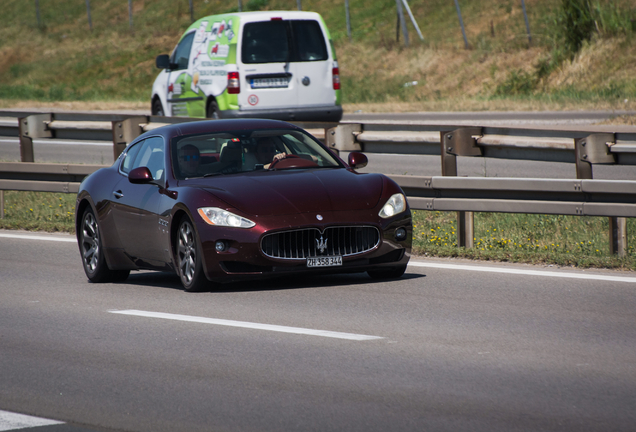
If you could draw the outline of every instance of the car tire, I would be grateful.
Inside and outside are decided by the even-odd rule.
[[[155,98],[152,104],[152,115],[159,116],[165,116],[165,113],[160,99],[159,98]]]
[[[374,279],[396,279],[401,277],[404,273],[406,269],[406,265],[398,267],[384,269],[372,270],[367,271],[369,276]]]
[[[217,102],[213,99],[211,99],[208,103],[206,109],[206,117],[212,119],[220,119],[220,110]]]
[[[84,270],[89,280],[94,283],[117,282],[123,282],[129,276],[130,270],[111,270],[107,265],[103,251],[100,229],[98,221],[91,207],[87,207],[82,216],[79,232],[79,244],[82,260]]]
[[[184,289],[188,292],[197,292],[202,291],[209,287],[209,283],[203,271],[201,249],[197,240],[197,235],[189,218],[185,217],[181,221],[177,233],[176,246],[177,266],[177,270]]]

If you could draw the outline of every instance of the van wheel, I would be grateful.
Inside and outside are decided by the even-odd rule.
[[[152,114],[156,116],[165,116],[165,113],[160,99],[158,98],[157,98],[153,101],[152,106]]]
[[[206,111],[206,117],[212,119],[220,119],[220,110],[216,101],[212,99],[208,103]]]

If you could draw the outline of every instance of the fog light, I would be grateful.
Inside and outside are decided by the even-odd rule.
[[[402,228],[398,228],[395,233],[395,238],[397,241],[401,241],[405,240],[407,236],[407,232],[406,229]]]
[[[217,241],[215,244],[215,248],[217,252],[222,252],[226,250],[227,246],[226,246],[225,242],[221,241]]]

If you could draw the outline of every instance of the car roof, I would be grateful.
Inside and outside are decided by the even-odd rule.
[[[283,121],[263,119],[222,119],[218,120],[207,120],[177,123],[159,127],[147,132],[140,137],[155,135],[162,135],[170,138],[178,136],[206,133],[229,131],[259,129],[278,129],[301,130],[299,127]]]

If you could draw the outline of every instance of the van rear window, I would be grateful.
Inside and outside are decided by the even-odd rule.
[[[296,46],[297,61],[320,61],[327,60],[328,56],[324,37],[318,22],[311,20],[296,20],[291,22],[292,32]]]
[[[243,35],[241,57],[243,63],[258,63],[291,62],[323,61],[328,59],[328,55],[324,37],[318,22],[314,20],[277,20],[271,21],[248,23],[244,26]]]

